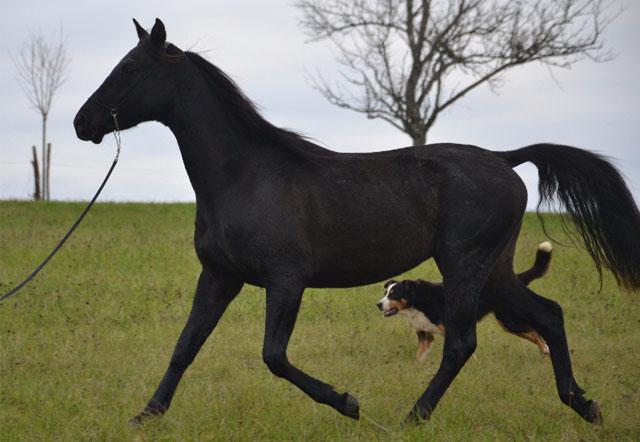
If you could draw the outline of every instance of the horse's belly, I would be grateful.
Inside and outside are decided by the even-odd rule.
[[[411,269],[432,256],[432,245],[429,237],[423,234],[408,238],[402,238],[395,241],[386,241],[377,243],[373,240],[368,244],[362,244],[346,241],[342,242],[340,247],[326,249],[315,255],[313,275],[309,283],[309,287],[349,287],[365,285],[381,281],[397,275]]]

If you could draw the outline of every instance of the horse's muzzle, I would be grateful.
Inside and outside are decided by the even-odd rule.
[[[91,130],[89,125],[88,120],[81,109],[75,117],[73,122],[77,137],[84,141],[91,141],[96,144],[99,144],[102,140],[105,134],[100,131]]]

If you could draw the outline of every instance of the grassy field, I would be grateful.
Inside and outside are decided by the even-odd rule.
[[[374,305],[381,295],[381,285],[341,290],[307,290],[289,351],[290,359],[311,374],[357,396],[365,415],[385,428],[381,430],[366,419],[355,422],[311,400],[292,385],[271,375],[261,360],[264,308],[264,290],[246,285],[184,377],[168,414],[138,429],[127,428],[126,422],[144,406],[163,374],[171,352],[188,313],[199,266],[192,247],[193,204],[98,204],[71,240],[40,276],[18,295],[0,306],[0,439],[4,441],[172,440],[399,440],[640,440],[640,305],[637,296],[621,292],[607,274],[601,292],[592,262],[581,249],[557,246],[548,276],[532,284],[536,291],[563,304],[576,379],[602,406],[605,426],[596,430],[558,400],[549,359],[541,357],[534,345],[503,333],[491,317],[479,323],[477,360],[470,360],[441,402],[431,421],[422,427],[402,429],[399,424],[436,371],[444,342],[438,338],[425,364],[415,362],[416,341],[404,318],[383,318]],[[83,207],[75,203],[0,202],[0,291],[4,292],[26,275],[52,248]],[[516,269],[528,267],[543,233],[535,215],[527,214],[518,245]],[[440,279],[434,264],[429,261],[404,276]],[[548,226],[554,237],[564,239],[557,218],[549,217]]]

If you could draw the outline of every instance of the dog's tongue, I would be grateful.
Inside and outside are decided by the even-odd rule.
[[[384,312],[384,316],[387,317],[395,315],[398,311],[395,307]]]

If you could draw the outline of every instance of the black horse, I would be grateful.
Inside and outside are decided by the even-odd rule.
[[[433,257],[442,273],[446,297],[445,325],[447,330],[442,361],[438,371],[409,414],[409,419],[427,419],[476,346],[476,311],[479,295],[519,318],[522,323],[537,331],[548,343],[560,399],[590,423],[601,420],[598,403],[585,398],[573,375],[560,305],[529,290],[514,274],[512,261],[527,197],[526,188],[512,168],[528,160],[538,166],[542,201],[557,196],[571,216],[598,269],[608,267],[622,286],[640,289],[640,214],[617,169],[597,154],[571,147],[543,144],[498,153],[467,145],[439,144],[374,153],[344,154],[323,149],[294,133],[276,127],[264,120],[245,96],[223,72],[195,53],[185,52],[166,42],[165,26],[158,19],[149,35],[136,21],[139,42],[116,66],[99,88],[80,109],[74,121],[78,138],[98,143],[115,128],[110,110],[116,113],[122,130],[153,119],[169,127],[178,141],[185,167],[196,195],[195,248],[202,266],[192,310],[158,389],[134,422],[166,412],[182,375],[245,282],[265,288],[267,299],[263,359],[274,375],[287,379],[316,401],[331,406],[344,415],[358,419],[359,403],[349,393],[338,394],[332,387],[295,367],[287,358],[287,350],[305,287],[352,287],[388,279]]]

